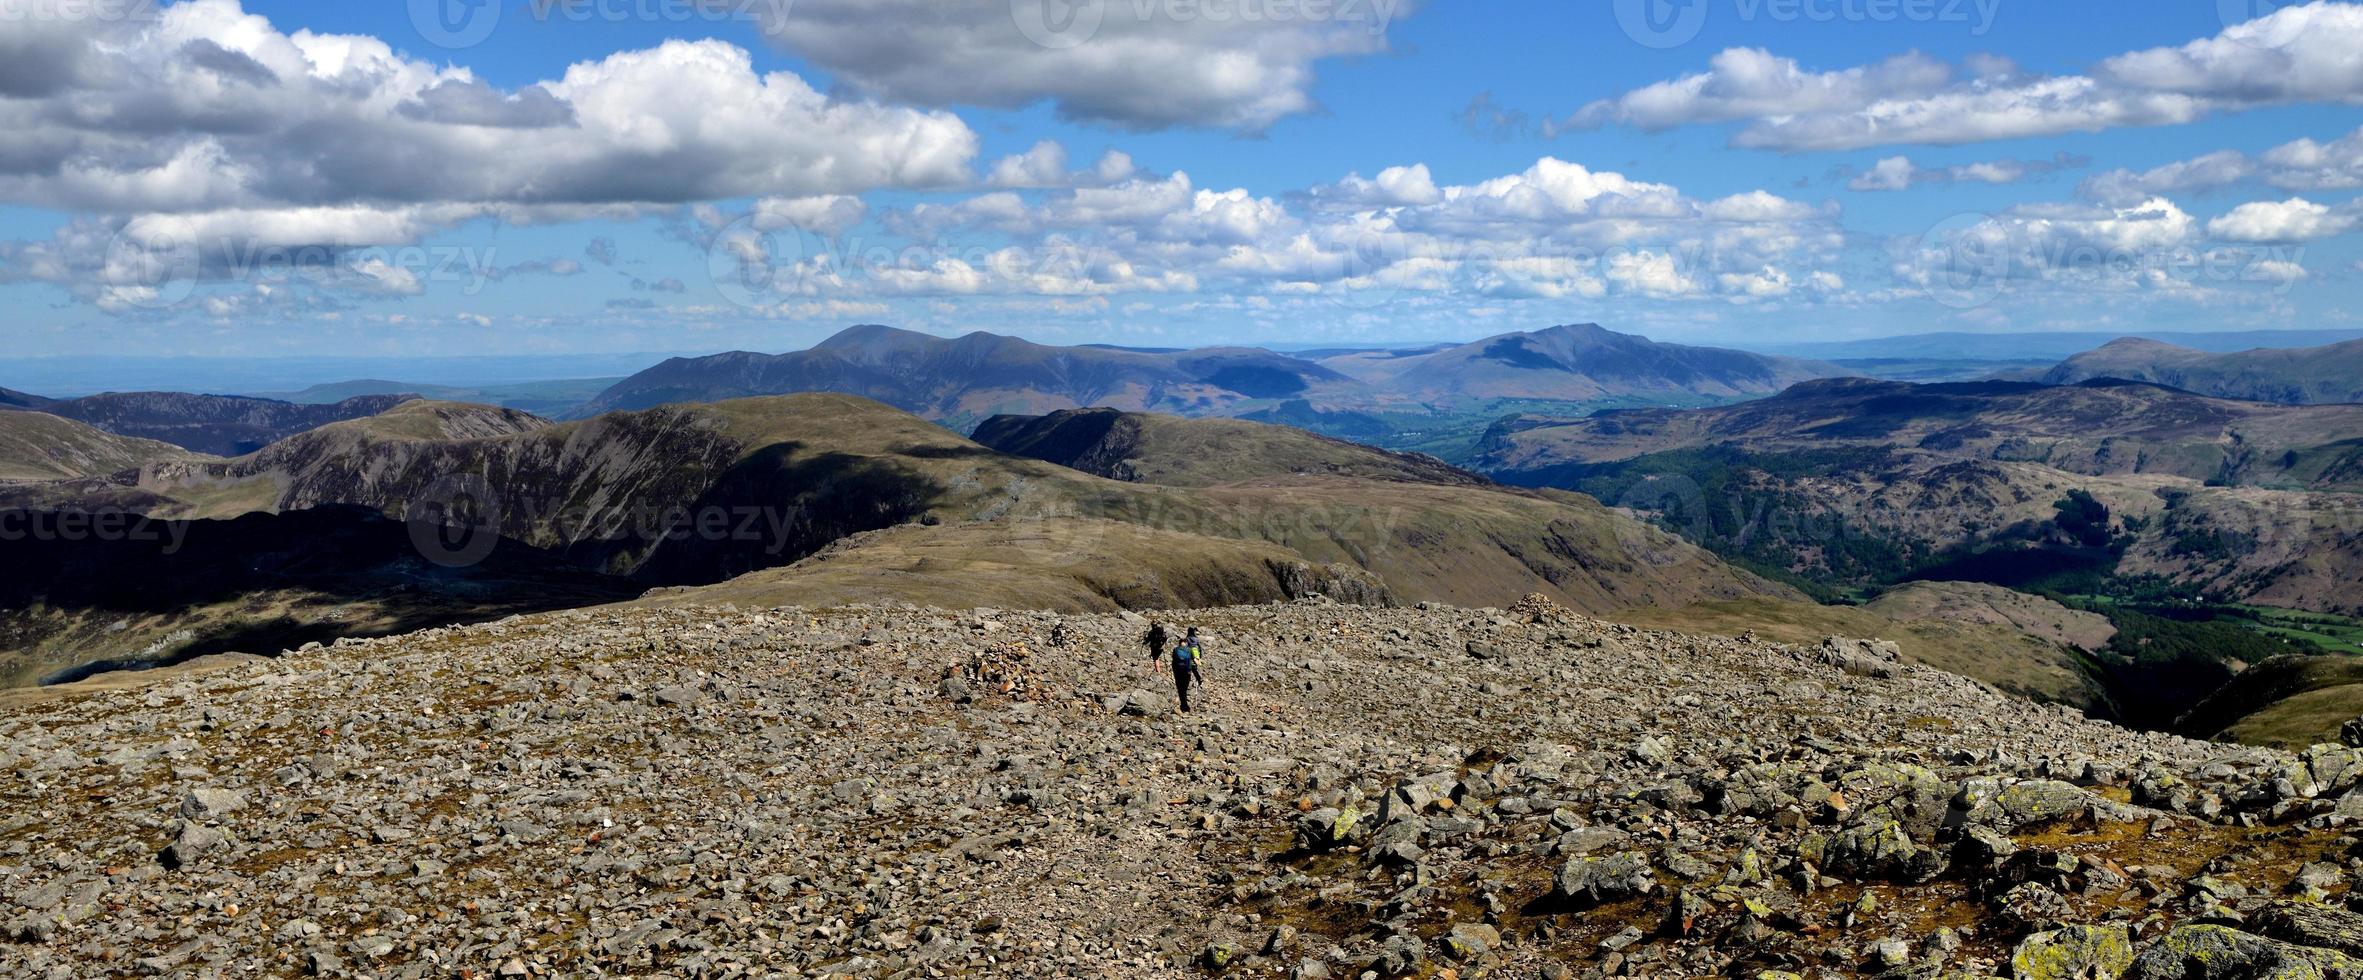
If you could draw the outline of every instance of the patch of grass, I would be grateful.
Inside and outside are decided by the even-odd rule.
[[[2335,741],[2341,724],[2363,713],[2363,684],[2346,684],[2308,691],[2276,702],[2222,730],[2219,739],[2296,751],[2323,742]]]

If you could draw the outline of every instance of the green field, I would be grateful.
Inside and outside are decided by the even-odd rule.
[[[2254,617],[2251,626],[2269,635],[2313,644],[2329,652],[2351,655],[2363,655],[2363,620],[2320,613],[2261,606],[2237,606],[2240,610]]]

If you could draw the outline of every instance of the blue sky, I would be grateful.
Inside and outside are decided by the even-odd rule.
[[[30,13],[0,23],[0,110],[18,146],[0,152],[0,286],[16,354],[454,355],[799,348],[854,322],[884,322],[948,335],[982,328],[1046,341],[1181,344],[1456,340],[1579,320],[1686,342],[1791,342],[1934,331],[2354,328],[2363,226],[2363,6],[2343,3],[2027,3],[2014,0],[1649,0],[1596,3],[1414,3],[1403,0],[436,0],[334,4],[272,0],[102,1],[12,0]]]

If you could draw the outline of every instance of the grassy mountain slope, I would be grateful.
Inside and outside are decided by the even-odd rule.
[[[1467,486],[1491,486],[1491,481],[1422,455],[1390,452],[1286,427],[1230,419],[1191,419],[1105,409],[1059,411],[1046,416],[997,416],[976,429],[975,441],[1004,453],[1040,459],[1112,479],[1172,486],[1202,486],[1315,476],[1333,476],[1367,480]]]
[[[1640,627],[1737,636],[1749,634],[1774,643],[1813,644],[1832,636],[1868,636],[1894,640],[1906,661],[1976,679],[2000,690],[2046,702],[2069,704],[2103,717],[2112,711],[2107,691],[2082,666],[2074,650],[2010,626],[1937,617],[1899,616],[1867,607],[1826,605],[1799,601],[1753,598],[1668,607],[1633,608],[1610,614],[1611,619]]]
[[[189,455],[188,451],[163,442],[115,435],[79,422],[39,412],[0,412],[0,481],[41,481],[103,476]]]
[[[2342,656],[2292,656],[2270,659],[2248,668],[2182,718],[2176,727],[2189,736],[2287,748],[2337,741],[2341,725],[2363,713],[2363,660]]]
[[[2000,626],[2067,647],[2089,651],[2103,650],[2117,631],[2105,615],[2072,609],[2050,599],[1981,582],[1911,582],[1884,592],[1863,606],[1867,611],[1901,621],[1934,621]]]
[[[753,573],[710,586],[654,590],[634,605],[708,605],[725,602],[751,606],[795,605],[812,607],[905,602],[942,608],[994,607],[1080,612],[1190,608],[1282,601],[1315,594],[1357,604],[1386,605],[1393,600],[1384,582],[1363,569],[1344,565],[1314,566],[1293,551],[1265,542],[1208,537],[1101,519],[1055,518],[980,522],[932,527],[910,525],[851,536],[794,565]]]

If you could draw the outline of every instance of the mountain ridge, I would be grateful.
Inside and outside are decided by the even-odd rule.
[[[41,399],[26,405],[0,405],[0,410],[35,411],[83,422],[113,434],[166,442],[197,453],[216,456],[237,456],[321,425],[378,414],[416,395],[364,395],[325,405],[309,405],[245,396],[192,394],[183,392],[112,392],[71,399]]]
[[[2126,337],[2069,358],[2040,376],[2044,383],[2067,384],[2105,377],[2156,383],[2211,396],[2288,404],[2339,404],[2363,402],[2363,338],[2308,348],[2261,348],[2232,352],[2210,352],[2139,337]]]
[[[1036,414],[1072,408],[1103,407],[1194,416],[1240,415],[1270,410],[1279,402],[1300,401],[1319,411],[1456,411],[1506,400],[1592,401],[1605,398],[1672,397],[1715,399],[1769,392],[1801,378],[1844,373],[1833,366],[1729,350],[1665,344],[1584,324],[1497,335],[1474,343],[1422,351],[1317,351],[1325,357],[1309,358],[1242,346],[1163,351],[1092,345],[1059,348],[980,330],[949,339],[876,323],[848,328],[804,351],[770,355],[743,351],[667,361],[620,382],[576,413],[797,391],[836,391],[870,397],[965,429],[995,414]]]

